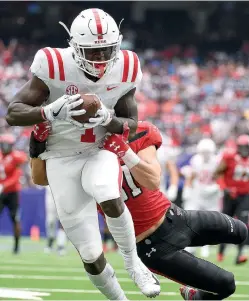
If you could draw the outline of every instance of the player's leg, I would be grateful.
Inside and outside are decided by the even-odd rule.
[[[66,234],[60,222],[59,221],[59,225],[56,238],[57,246],[57,250],[59,255],[61,256],[66,254],[66,245],[67,239]]]
[[[19,245],[21,233],[20,217],[19,202],[19,196],[18,192],[12,192],[10,193],[6,193],[5,196],[5,204],[9,211],[9,215],[13,226],[14,242],[13,253],[15,254],[19,253]]]
[[[238,202],[235,214],[237,218],[243,222],[244,222],[248,229],[249,223],[249,195],[238,196]],[[245,256],[243,256],[243,250],[246,244],[246,239],[245,241],[238,245],[238,251],[235,263],[238,264],[239,264],[243,263],[247,261],[247,257]]]
[[[91,281],[108,300],[125,300],[126,298],[124,293],[118,282],[113,269],[106,261],[103,255],[101,238],[99,228],[96,204],[95,200],[84,192],[81,182],[81,173],[86,160],[80,156],[52,159],[47,160],[46,164],[48,181],[54,198],[58,215],[62,225],[69,239],[75,247],[81,258],[88,276]]]
[[[223,202],[222,214],[223,213],[233,217],[235,213],[236,206],[236,202],[238,201],[232,199],[228,191],[224,191]],[[220,244],[217,259],[219,260],[217,261],[222,261],[224,257],[224,254],[226,245],[227,244],[224,243]]]
[[[233,274],[224,270],[213,264],[197,257],[183,250],[186,246],[190,244],[193,234],[192,230],[188,227],[188,218],[186,212],[176,207],[173,206],[166,214],[164,222],[153,234],[137,244],[138,253],[143,262],[152,270],[157,273],[180,283],[197,288],[201,290],[210,292],[212,293],[205,293],[201,291],[195,291],[197,297],[196,300],[220,300],[225,298],[232,294],[235,290],[235,284]]]
[[[49,254],[52,250],[53,246],[56,236],[57,224],[58,218],[55,205],[51,191],[49,186],[46,187],[45,196],[45,201],[46,221],[46,231],[47,241],[47,245],[44,251]]]
[[[135,234],[134,227],[131,215],[125,204],[121,199],[120,195],[122,183],[122,170],[116,154],[103,150],[90,158],[88,160],[84,167],[82,174],[82,182],[84,190],[95,199],[102,209],[105,214],[106,222],[109,229],[120,250],[125,262],[125,267],[133,280],[146,296],[152,296],[157,295],[160,291],[160,287],[157,280],[154,279],[154,275],[144,266],[137,255]]]

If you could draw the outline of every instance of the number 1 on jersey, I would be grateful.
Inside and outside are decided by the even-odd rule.
[[[81,142],[90,143],[94,143],[96,140],[96,135],[94,133],[94,129],[92,128],[90,129],[86,129],[84,134],[81,135]]]

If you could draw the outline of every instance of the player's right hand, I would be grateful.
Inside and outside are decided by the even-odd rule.
[[[83,127],[83,124],[78,122],[71,117],[73,116],[77,116],[82,115],[86,113],[86,110],[83,109],[75,110],[74,109],[79,106],[83,103],[83,99],[81,99],[81,95],[79,94],[78,94],[70,96],[71,95],[64,95],[56,100],[56,101],[50,104],[43,107],[43,110],[46,120],[51,121],[51,122],[55,120],[64,120],[79,127]]]

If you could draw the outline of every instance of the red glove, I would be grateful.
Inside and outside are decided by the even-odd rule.
[[[51,123],[48,121],[46,121],[39,124],[34,125],[34,130],[33,128],[34,136],[34,137],[37,141],[42,142],[46,141],[46,140],[51,132],[52,126],[51,128]]]
[[[122,135],[116,134],[108,135],[106,136],[103,144],[103,148],[117,155],[118,158],[122,159],[122,160],[129,169],[133,168],[135,166],[140,162],[140,158],[133,151],[129,146],[128,143],[128,138],[130,130],[128,126],[128,123],[125,123],[123,129],[123,133]]]
[[[107,135],[104,140],[102,148],[111,152],[117,155],[119,157],[117,158],[122,158],[128,150],[130,148],[127,142],[130,130],[128,126],[128,123],[125,123],[123,127],[124,129],[122,134],[117,134]]]

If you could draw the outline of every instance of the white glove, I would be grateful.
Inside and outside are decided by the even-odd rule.
[[[176,185],[170,185],[168,189],[166,194],[169,200],[173,202],[174,202],[177,196],[178,188]]]
[[[102,126],[106,126],[107,125],[111,122],[112,118],[111,110],[107,109],[105,105],[101,102],[101,107],[96,113],[96,117],[92,118],[90,118],[88,123],[84,123],[84,128],[89,129],[89,128],[93,128],[100,125]]]
[[[4,187],[1,183],[0,185],[0,195],[1,195],[4,189]]]
[[[79,110],[72,110],[83,103],[83,99],[81,99],[81,95],[79,94],[78,94],[70,96],[71,95],[64,95],[56,100],[56,101],[50,104],[43,107],[44,113],[45,116],[47,120],[51,121],[51,122],[55,120],[64,120],[73,124],[79,127],[83,127],[83,124],[78,122],[71,117],[74,116],[78,116],[82,115],[86,113],[86,110],[83,109]]]

